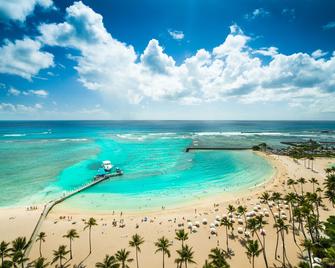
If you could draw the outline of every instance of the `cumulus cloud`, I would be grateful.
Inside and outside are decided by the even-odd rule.
[[[176,40],[180,40],[184,39],[184,35],[183,31],[169,30],[168,31],[169,35],[174,39]]]
[[[10,95],[17,96],[21,94],[21,91],[18,90],[12,87],[8,90],[8,94]]]
[[[37,103],[34,105],[29,106],[29,105],[18,104],[6,103],[0,103],[0,112],[7,113],[33,113],[38,111],[42,109],[44,105]]]
[[[0,1],[0,21],[8,21],[13,20],[21,22],[24,22],[26,19],[26,17],[32,14],[36,6],[39,6],[43,8],[49,8],[53,6],[53,1],[51,0],[2,0],[4,1]]]
[[[0,73],[4,73],[17,75],[22,77],[26,79],[31,79],[35,75],[42,69],[47,68],[53,66],[53,55],[47,52],[41,51],[41,43],[26,37],[22,40],[18,40],[11,42],[7,40],[4,45],[0,49]]]
[[[270,12],[263,8],[258,8],[254,10],[252,11],[254,12],[246,14],[245,17],[246,19],[251,20],[256,19],[258,17],[266,17],[270,15]]]
[[[65,22],[56,24],[45,24],[40,27],[41,36],[40,40],[47,45],[69,47],[79,50],[80,55],[72,58],[76,63],[76,69],[79,75],[79,79],[88,89],[101,91],[105,97],[109,94],[116,98],[126,98],[132,103],[139,103],[145,101],[168,101],[191,105],[214,101],[225,101],[231,99],[243,102],[276,101],[285,101],[296,107],[301,103],[305,107],[316,107],[316,103],[320,105],[326,105],[326,99],[334,99],[335,83],[335,55],[326,60],[322,56],[322,52],[318,51],[313,55],[299,52],[288,55],[282,54],[274,47],[255,49],[248,44],[251,38],[242,31],[239,26],[235,24],[230,27],[230,32],[223,42],[211,50],[200,49],[196,54],[189,57],[178,65],[172,56],[167,55],[158,41],[154,39],[150,40],[143,53],[138,55],[133,47],[117,40],[105,29],[102,17],[81,2],[75,2],[72,6],[68,7]],[[262,56],[271,56],[270,60],[263,62]]]
[[[27,96],[28,95],[32,95],[40,97],[47,97],[49,93],[47,92],[49,91],[43,90],[29,90],[27,91],[23,91],[22,94]]]
[[[323,29],[326,30],[334,29],[335,27],[335,21],[332,21],[322,26]]]
[[[312,54],[311,54],[314,59],[315,57],[315,59],[323,57],[329,53],[327,52],[325,52],[320,49],[315,50]]]

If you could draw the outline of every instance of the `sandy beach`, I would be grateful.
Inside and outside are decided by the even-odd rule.
[[[200,226],[196,233],[190,233],[186,244],[193,246],[195,263],[188,267],[202,267],[210,249],[217,246],[226,248],[226,237],[224,227],[217,227],[218,232],[217,236],[210,234],[209,224],[214,222],[216,215],[227,214],[227,207],[229,203],[235,206],[244,205],[248,207],[248,211],[252,210],[259,202],[258,198],[264,190],[279,192],[283,194],[292,191],[285,183],[288,178],[296,179],[302,177],[308,180],[314,176],[321,185],[325,177],[324,169],[330,164],[334,163],[334,159],[319,158],[314,161],[314,171],[305,167],[303,161],[296,162],[285,156],[267,155],[261,154],[271,162],[275,169],[275,175],[265,183],[246,191],[235,193],[224,193],[220,196],[198,200],[189,205],[171,209],[167,208],[159,211],[143,212],[109,213],[95,213],[60,209],[56,206],[44,221],[40,230],[46,233],[46,242],[42,244],[42,254],[50,261],[52,257],[52,251],[63,244],[68,246],[69,242],[63,235],[70,229],[75,228],[81,237],[73,241],[73,252],[74,258],[69,262],[72,266],[81,262],[88,267],[94,267],[96,262],[101,261],[107,253],[111,255],[121,248],[128,248],[132,253],[132,257],[135,257],[134,250],[127,245],[132,235],[137,233],[144,237],[145,242],[142,246],[139,258],[140,267],[162,267],[162,257],[160,253],[155,254],[154,242],[163,235],[174,242],[171,248],[171,258],[166,259],[166,267],[175,267],[176,249],[180,248],[180,242],[174,239],[176,230],[183,224],[186,230],[188,221],[194,222],[199,220]],[[36,210],[27,211],[26,207],[16,208],[0,208],[0,228],[1,240],[10,241],[19,236],[25,236],[29,238],[44,205],[40,205]],[[241,245],[242,234],[238,234],[237,230],[240,225],[236,221],[234,225],[234,238],[229,238],[229,245],[235,254],[228,261],[231,267],[249,267],[250,264],[244,249]],[[271,216],[265,218],[268,223],[265,227],[266,233],[266,246],[270,267],[281,265],[274,257],[276,235],[273,226],[274,222]],[[290,231],[286,238],[288,258],[291,264],[297,264],[299,251],[294,242]],[[92,254],[88,255],[89,251],[88,240],[88,231],[84,230],[84,220],[90,217],[94,217],[99,225],[92,228]],[[30,260],[36,259],[39,255],[39,244],[35,242],[29,255]],[[335,213],[327,202],[328,210],[320,210],[322,221],[331,214]],[[255,267],[264,267],[264,262],[261,255],[255,261]],[[312,191],[312,186],[309,182],[304,185],[305,191]],[[208,221],[207,226],[201,223],[205,217]],[[119,227],[120,220],[124,222],[124,228]],[[136,263],[132,262],[129,267],[136,267]],[[117,221],[117,226],[113,227],[113,220]],[[267,205],[260,204],[263,210]],[[298,236],[298,240],[303,238]]]

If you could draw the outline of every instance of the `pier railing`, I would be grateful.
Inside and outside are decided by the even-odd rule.
[[[72,191],[67,192],[65,193],[60,197],[54,200],[52,200],[45,204],[42,212],[35,226],[28,242],[28,245],[24,253],[26,257],[28,257],[33,244],[35,241],[39,230],[43,222],[46,218],[49,213],[52,209],[54,207],[58,204],[71,197],[91,187],[112,177],[120,176],[123,175],[123,172],[116,172],[118,173],[107,174],[100,177],[97,177],[93,180]]]

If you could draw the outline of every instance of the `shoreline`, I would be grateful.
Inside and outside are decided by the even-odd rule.
[[[172,257],[166,260],[166,268],[175,267],[174,260],[176,256],[175,252],[180,246],[179,242],[174,240],[174,233],[176,229],[187,228],[188,220],[193,222],[200,221],[204,218],[208,219],[208,223],[214,221],[217,215],[227,214],[227,207],[230,203],[236,207],[240,204],[246,206],[251,210],[259,203],[258,196],[265,191],[275,191],[284,195],[289,189],[284,183],[289,177],[295,179],[303,177],[307,180],[315,176],[322,185],[325,173],[324,168],[335,162],[332,158],[322,158],[315,160],[315,171],[305,168],[303,164],[284,156],[276,156],[259,153],[274,165],[275,171],[272,177],[264,184],[258,185],[254,188],[238,193],[232,193],[213,198],[202,199],[195,203],[175,209],[170,209],[147,212],[127,213],[122,214],[81,212],[71,211],[65,212],[56,208],[51,212],[43,223],[40,230],[47,234],[46,243],[43,244],[43,254],[48,260],[52,260],[52,251],[62,244],[68,245],[68,240],[62,237],[69,229],[75,228],[81,237],[74,242],[74,259],[69,262],[73,265],[85,260],[86,267],[94,267],[95,263],[102,260],[106,254],[114,254],[119,248],[126,248],[130,250],[133,258],[134,251],[128,247],[128,241],[133,234],[137,233],[144,237],[145,241],[140,258],[142,267],[161,267],[161,261],[159,254],[154,254],[155,249],[154,242],[160,237],[164,236],[174,241],[171,250]],[[0,208],[0,220],[3,224],[0,228],[3,240],[11,241],[18,236],[24,236],[29,237],[40,214],[41,205],[37,211],[28,211],[24,208],[8,209]],[[196,264],[190,265],[190,268],[201,268],[211,249],[217,246],[225,248],[226,239],[224,227],[218,227],[218,236],[209,235],[209,223],[207,227],[202,224],[196,233],[189,233],[189,239],[187,243],[194,249]],[[246,267],[250,265],[243,248],[238,240],[230,240],[230,246],[236,254],[228,261],[232,267]],[[271,254],[269,261],[279,266],[281,264],[273,258],[276,236],[275,231],[272,227],[274,223],[271,217],[266,219],[270,225],[265,227],[267,231],[267,249]],[[93,253],[88,256],[88,234],[84,227],[83,220],[93,216],[99,225],[93,228],[92,233]],[[298,251],[291,236],[287,236],[287,247],[288,257],[293,265],[299,261]],[[330,211],[320,210],[321,219],[325,220],[328,216],[335,213],[327,201],[326,204]],[[38,243],[34,243],[29,256],[33,260],[39,256]],[[261,257],[255,259],[255,267],[263,267],[263,261]],[[126,223],[124,227],[111,225],[113,221]],[[304,189],[311,191],[311,184],[305,184]],[[130,268],[135,267],[135,263],[131,263]],[[299,241],[303,238],[298,236]]]
[[[161,212],[168,213],[176,213],[182,210],[189,210],[195,206],[199,207],[208,206],[209,203],[213,204],[214,203],[226,202],[246,197],[249,197],[261,190],[264,190],[270,187],[280,179],[281,175],[281,170],[278,170],[277,165],[271,157],[272,156],[261,152],[256,152],[248,150],[259,157],[263,158],[271,166],[272,170],[271,174],[261,182],[254,186],[244,187],[240,189],[223,191],[216,193],[209,193],[203,196],[190,198],[182,201],[182,204],[169,206],[164,204],[164,210],[160,207],[154,207],[146,209],[124,209],[121,213],[131,216],[138,216],[144,214],[148,215],[157,214]],[[50,213],[61,214],[86,215],[88,214],[95,215],[110,215],[112,211],[119,214],[122,210],[115,209],[100,209],[88,208],[88,209],[60,204],[61,205],[55,207]],[[93,194],[93,197],[104,197],[101,195],[109,195],[105,193],[103,194]]]

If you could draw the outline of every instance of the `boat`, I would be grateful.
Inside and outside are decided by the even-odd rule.
[[[111,170],[113,167],[112,163],[110,162],[112,161],[106,160],[102,162],[102,166],[105,171],[107,172],[111,171]]]

